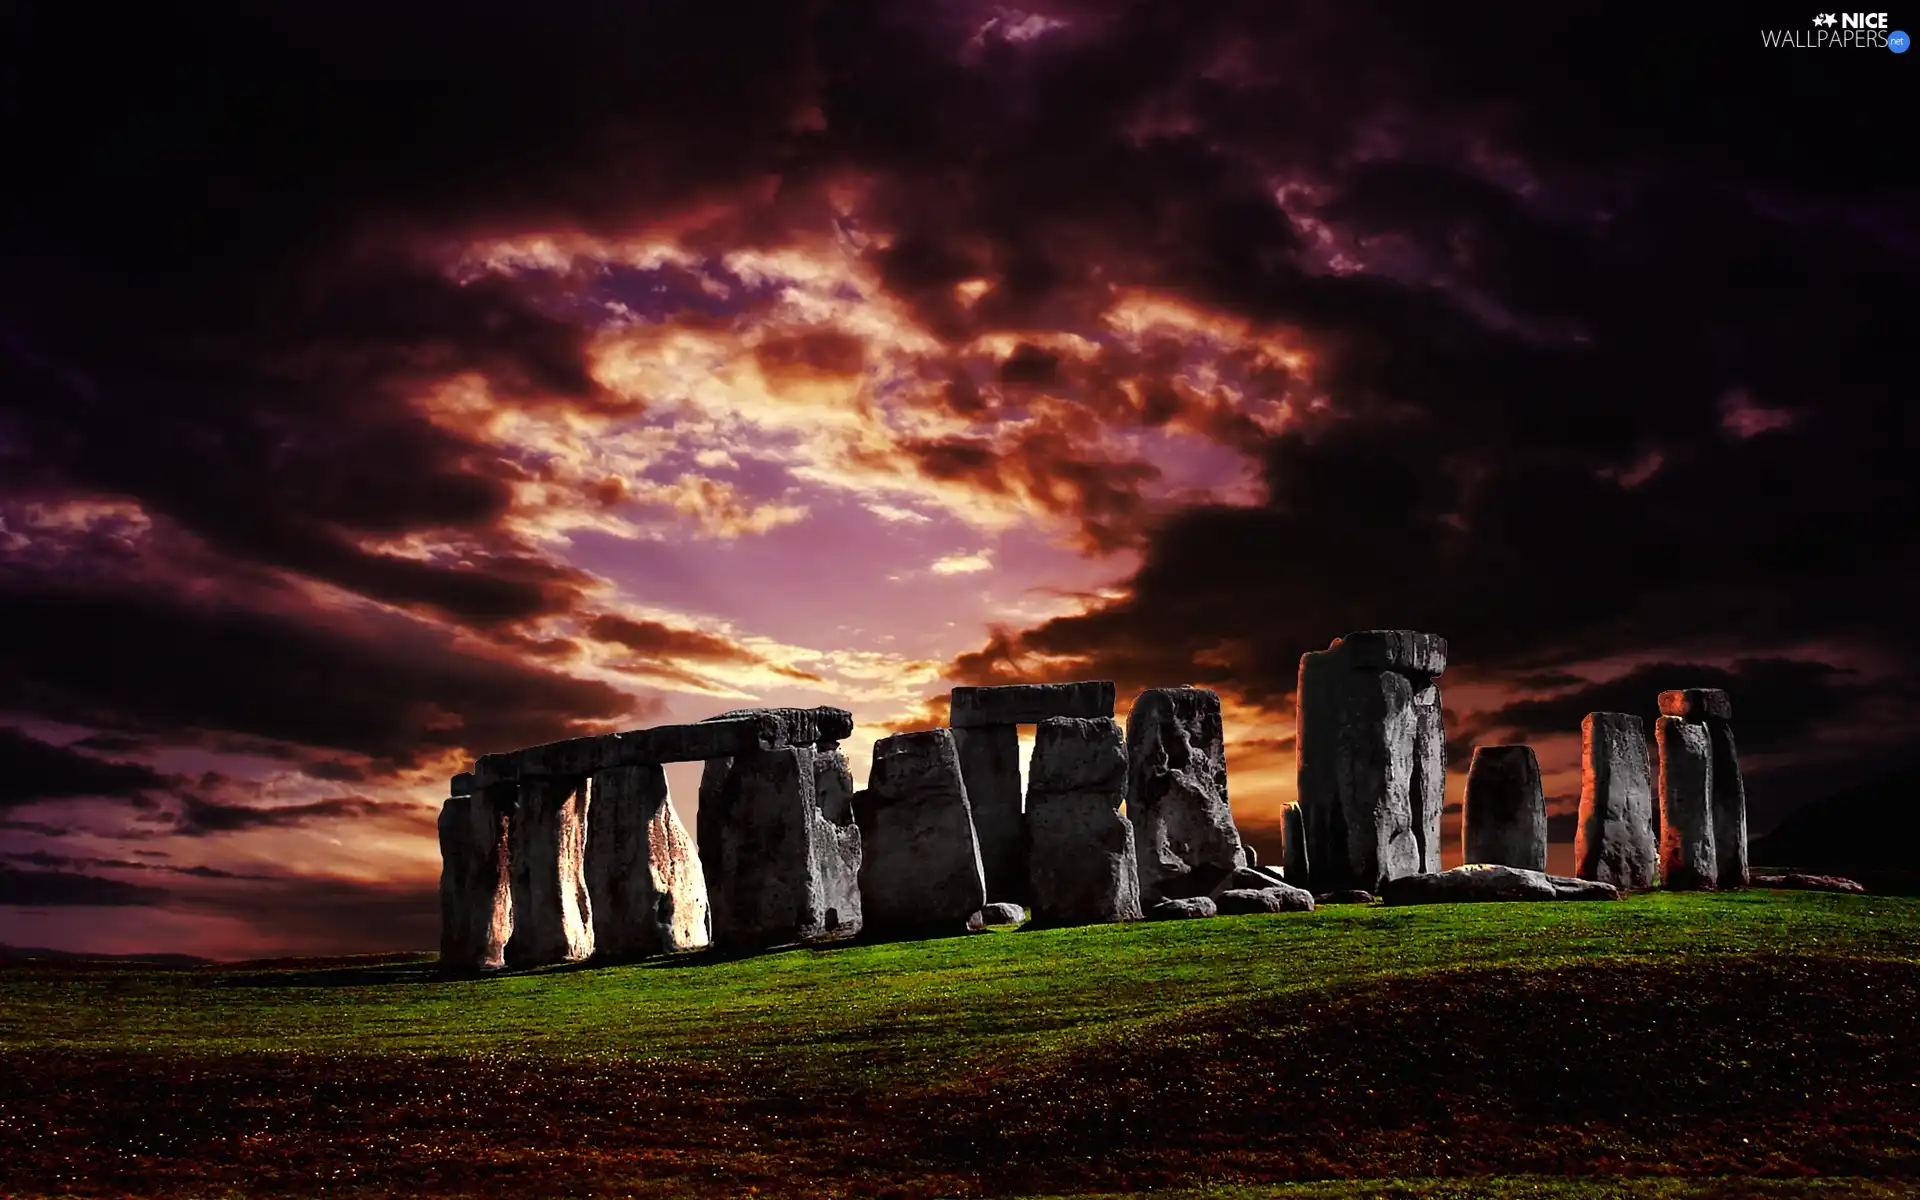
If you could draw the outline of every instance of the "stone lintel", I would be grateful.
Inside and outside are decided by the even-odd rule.
[[[1117,686],[1111,681],[1084,681],[1080,682],[956,687],[951,690],[949,724],[956,728],[1002,725],[1038,724],[1055,717],[1083,719],[1113,718]]]

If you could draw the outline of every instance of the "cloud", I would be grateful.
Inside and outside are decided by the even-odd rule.
[[[989,554],[982,552],[976,553],[961,553],[944,556],[931,564],[929,570],[936,575],[957,575],[991,571],[993,563]]]
[[[0,811],[45,800],[78,797],[131,798],[172,787],[180,781],[142,764],[104,759],[33,738],[16,728],[0,727]]]
[[[166,903],[169,894],[163,889],[129,883],[104,877],[66,871],[44,870],[23,871],[0,865],[0,906],[45,907],[93,906],[110,907],[142,907]]]

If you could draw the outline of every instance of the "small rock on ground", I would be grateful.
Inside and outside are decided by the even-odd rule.
[[[1156,920],[1173,919],[1208,918],[1217,915],[1218,909],[1214,900],[1207,895],[1163,900],[1151,906],[1147,913],[1148,918]]]

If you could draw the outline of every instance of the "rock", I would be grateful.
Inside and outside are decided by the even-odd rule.
[[[476,791],[475,778],[473,774],[469,772],[454,774],[451,780],[449,795],[457,797],[474,795]]]
[[[441,931],[440,966],[447,971],[493,970],[503,966],[505,948],[513,929],[510,840],[515,787],[509,784],[478,795],[459,792],[457,775],[454,794],[445,803],[437,822],[442,862],[440,882]]]
[[[826,706],[809,708],[779,707],[736,709],[703,720],[701,724],[749,719],[759,722],[759,749],[774,749],[786,746],[811,746],[820,750],[834,750],[838,743],[851,735],[854,723],[849,710]],[[639,736],[634,734],[621,734],[623,738]],[[641,731],[651,735],[660,731]]]
[[[960,927],[987,899],[980,852],[952,729],[943,728],[884,737],[875,744],[868,788],[857,797],[856,817],[862,833],[864,860],[859,881],[868,932]]]
[[[1419,872],[1441,871],[1441,817],[1445,802],[1445,728],[1438,686],[1429,683],[1424,688],[1416,687],[1412,697],[1413,719],[1412,775],[1408,785],[1409,821],[1419,852]],[[1444,648],[1439,657],[1444,662]]]
[[[1270,868],[1249,865],[1231,871],[1208,890],[1208,894],[1217,895],[1220,891],[1233,887],[1260,889],[1280,885],[1287,885],[1283,876]]]
[[[1149,689],[1133,702],[1127,723],[1127,815],[1133,826],[1141,892],[1148,899],[1193,894],[1180,881],[1197,867],[1210,866],[1234,871],[1248,862],[1229,804],[1220,701],[1215,691],[1190,687]]]
[[[474,773],[476,785],[531,777],[581,779],[596,772],[617,767],[708,760],[791,745],[810,745],[851,735],[852,717],[847,710],[824,707],[813,709],[742,709],[694,724],[663,726],[621,733],[569,739],[503,754],[488,754],[475,761]]]
[[[1726,720],[1710,717],[1706,722],[1712,754],[1711,793],[1716,861],[1716,886],[1723,891],[1748,887],[1748,829],[1744,785],[1732,728]]]
[[[1246,861],[1247,865],[1258,865],[1258,854],[1255,848],[1252,844],[1243,842],[1242,848]]]
[[[1065,683],[954,687],[950,694],[950,725],[955,728],[1001,725],[1036,724],[1055,717],[1098,719],[1113,717],[1116,688],[1110,680]]]
[[[1712,742],[1706,724],[1688,722],[1673,716],[1662,716],[1656,720],[1655,732],[1659,753],[1659,796],[1661,811],[1660,861],[1663,887],[1672,890],[1710,889],[1717,885],[1718,863],[1712,807]]]
[[[504,949],[505,965],[518,969],[584,960],[594,953],[591,903],[583,870],[589,798],[585,781],[530,778],[520,780],[510,835],[512,909],[512,931]]]
[[[1157,902],[1148,909],[1146,914],[1150,919],[1159,920],[1209,918],[1217,915],[1218,909],[1214,899],[1205,895],[1199,896],[1165,899]]]
[[[849,820],[843,825],[829,819],[818,804],[819,752],[808,746],[765,750],[707,761],[701,784],[698,835],[700,858],[707,882],[714,944],[731,947],[757,948],[857,933],[863,927],[862,899],[858,884],[862,855],[861,830]]]
[[[1477,746],[1471,760],[1466,786],[1462,826],[1464,858],[1466,864],[1500,865],[1544,872],[1547,858],[1547,824],[1540,772],[1533,748],[1522,745]]]
[[[1322,894],[1314,897],[1318,905],[1371,904],[1375,898],[1370,892],[1350,889]]]
[[[1659,867],[1651,778],[1644,727],[1638,715],[1597,712],[1588,714],[1582,721],[1583,780],[1576,832],[1574,858],[1576,878],[1608,883],[1625,890],[1650,888],[1658,881]]]
[[[1017,904],[1001,902],[988,903],[968,918],[967,925],[971,930],[994,926],[1015,926],[1024,922],[1027,915],[1025,909]]]
[[[1865,894],[1868,890],[1857,881],[1839,876],[1797,873],[1768,875],[1752,875],[1750,881],[1751,887],[1773,889],[1827,891],[1851,894]]]
[[[1030,881],[1035,920],[1054,926],[1142,920],[1132,825],[1118,812],[1126,797],[1128,764],[1118,725],[1110,718],[1054,718],[1039,723],[1029,770],[1027,809]]]
[[[584,867],[592,911],[595,956],[615,960],[698,949],[711,943],[711,925],[704,874],[694,845],[670,803],[666,773],[658,764],[613,768],[591,776]]]
[[[1383,889],[1382,899],[1391,906],[1432,903],[1606,899],[1619,899],[1621,892],[1609,884],[1548,875],[1542,871],[1490,864],[1471,864],[1439,872],[1418,874],[1389,881]]]
[[[1023,802],[1017,726],[1011,725],[990,725],[952,730],[978,841],[987,896],[1023,904],[1028,898],[1028,889]]]
[[[1219,913],[1223,915],[1238,915],[1295,911],[1312,911],[1315,906],[1315,897],[1302,889],[1282,885],[1258,889],[1244,888],[1229,889],[1218,894],[1215,899]]]
[[[1283,812],[1283,876],[1285,880],[1299,886],[1305,886],[1310,879],[1310,868],[1306,830],[1301,807],[1298,802],[1287,804]]]
[[[1329,648],[1344,648],[1355,668],[1362,670],[1389,670],[1408,675],[1438,676],[1445,672],[1449,645],[1444,637],[1408,630],[1368,630],[1350,633],[1333,641]]]
[[[815,804],[819,819],[809,819],[809,837],[813,848],[812,861],[825,907],[821,937],[845,937],[859,932],[864,926],[864,901],[859,880],[864,858],[863,834],[856,821],[854,780],[848,759],[838,750],[814,751]]]
[[[1673,716],[1694,722],[1716,719],[1725,721],[1732,720],[1730,698],[1724,690],[1710,688],[1664,690],[1658,697],[1658,710],[1661,715]]]

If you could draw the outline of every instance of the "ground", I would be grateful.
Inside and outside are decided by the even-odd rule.
[[[1022,931],[728,959],[704,956],[458,982],[437,980],[429,955],[174,970],[54,964],[0,970],[0,1195],[333,1195],[1115,1195],[1139,1192],[1245,1197],[1815,1197],[1920,1195],[1920,899],[1754,892],[1721,896],[1649,894],[1614,903],[1322,908],[1320,912],[1066,930]]]

